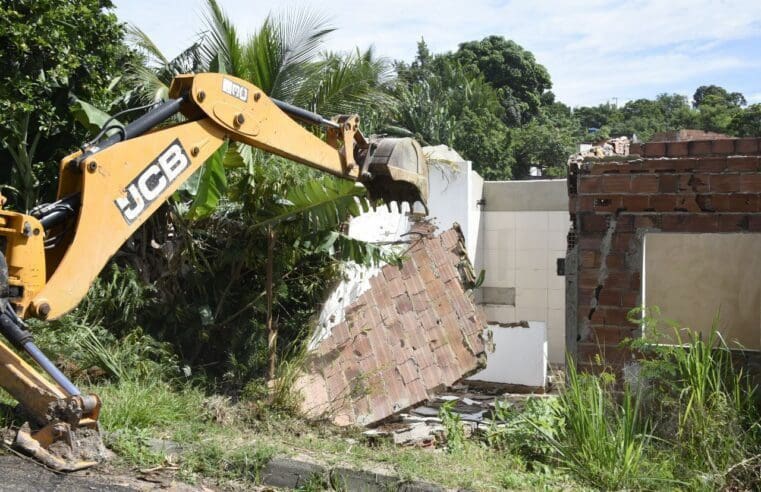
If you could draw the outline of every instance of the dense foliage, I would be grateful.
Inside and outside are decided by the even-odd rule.
[[[99,0],[83,0],[63,2],[52,0],[3,0],[0,4],[0,145],[0,162],[11,164],[0,166],[0,180],[18,190],[16,206],[21,209],[30,209],[40,197],[49,199],[55,191],[56,162],[84,141],[87,133],[72,120],[69,110],[70,97],[77,96],[103,105],[110,99],[110,88],[122,73],[124,62],[131,56],[123,43],[123,30],[115,15],[106,10],[112,3]]]

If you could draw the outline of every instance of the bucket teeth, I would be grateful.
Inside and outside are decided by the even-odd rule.
[[[421,202],[427,210],[428,188],[428,165],[419,145],[415,140],[408,138],[386,138],[371,140],[371,150],[365,159],[361,181],[368,190],[371,200],[382,200],[387,203],[395,201],[400,204],[405,202],[410,203],[412,211],[414,203]]]

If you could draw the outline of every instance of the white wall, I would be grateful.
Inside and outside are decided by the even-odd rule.
[[[429,207],[430,217],[434,224],[438,226],[440,231],[448,230],[455,222],[460,225],[466,244],[468,254],[471,259],[475,258],[479,232],[480,210],[476,203],[481,199],[483,190],[483,179],[472,170],[471,162],[465,160],[454,151],[443,145],[431,147],[425,147],[423,150],[429,162]]]
[[[560,199],[559,194],[565,194],[565,180],[539,180],[501,183],[487,181],[486,203],[482,218],[481,268],[486,270],[485,288],[514,289],[514,303],[484,304],[487,320],[497,323],[513,323],[519,321],[538,321],[546,324],[549,359],[550,363],[563,364],[565,355],[565,288],[564,277],[557,275],[557,258],[565,258],[567,234],[570,226],[569,215],[567,211],[567,198]]]
[[[502,326],[495,324],[488,325],[492,332],[496,351],[487,354],[487,368],[468,378],[469,380],[520,385],[535,387],[545,387],[547,372],[547,336],[545,323],[532,321],[526,326]]]

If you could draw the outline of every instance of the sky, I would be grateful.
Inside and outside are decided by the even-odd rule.
[[[609,102],[620,104],[639,98],[652,98],[661,93],[679,93],[690,97],[699,85],[715,84],[744,94],[749,103],[761,103],[761,0],[632,0],[624,2],[598,0],[576,1],[443,0],[433,1],[397,0],[340,0],[324,1],[286,0],[217,0],[244,37],[255,31],[269,12],[278,13],[291,8],[306,8],[324,16],[335,30],[326,40],[325,50],[344,51],[373,46],[378,55],[394,60],[414,60],[418,41],[423,37],[432,53],[452,52],[463,42],[496,35],[511,39],[530,51],[549,71],[557,99],[572,106],[593,105]],[[204,27],[203,16],[206,0],[115,0],[117,17],[144,30],[165,54],[172,57],[194,42]]]

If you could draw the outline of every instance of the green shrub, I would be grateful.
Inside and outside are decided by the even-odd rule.
[[[532,398],[527,400],[524,408],[520,411],[504,402],[499,401],[495,402],[494,418],[487,430],[486,441],[490,448],[515,453],[529,461],[538,461],[545,462],[551,457],[553,448],[544,437],[557,438],[558,429],[563,426],[563,416],[558,412],[559,402],[557,398]]]
[[[444,428],[444,435],[446,443],[446,448],[448,452],[455,453],[462,450],[465,442],[465,434],[462,422],[459,414],[456,413],[452,410],[457,401],[453,400],[443,403],[439,410],[439,417]]]

